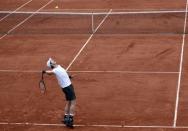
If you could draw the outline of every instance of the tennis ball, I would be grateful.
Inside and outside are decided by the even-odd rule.
[[[54,7],[57,9],[60,7],[56,6]]]

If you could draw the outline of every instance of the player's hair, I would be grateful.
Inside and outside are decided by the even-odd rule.
[[[54,68],[54,64],[50,61],[50,66],[52,70]]]

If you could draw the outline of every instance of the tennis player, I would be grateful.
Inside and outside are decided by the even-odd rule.
[[[49,58],[49,60],[47,62],[47,66],[49,69],[50,70],[46,70],[42,72],[45,73],[49,75],[54,74],[55,74],[56,77],[60,86],[61,87],[63,92],[64,92],[67,102],[65,107],[65,111],[64,120],[63,119],[64,124],[65,124],[70,127],[73,127],[73,118],[75,110],[76,98],[73,85],[72,84],[70,79],[73,77],[69,76],[65,69],[56,63],[53,59]]]

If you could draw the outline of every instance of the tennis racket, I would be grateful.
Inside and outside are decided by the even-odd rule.
[[[41,80],[39,82],[39,88],[42,94],[44,94],[46,92],[46,88],[44,80],[44,73],[42,71]]]

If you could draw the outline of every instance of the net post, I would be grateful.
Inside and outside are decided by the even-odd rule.
[[[92,11],[92,15],[91,18],[92,16],[91,20],[92,24],[91,23],[92,28],[91,26],[92,29],[92,33],[96,32],[95,31],[94,26],[94,13]]]

